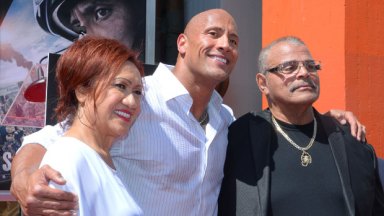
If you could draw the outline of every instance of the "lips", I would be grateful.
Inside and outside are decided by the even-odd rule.
[[[125,121],[128,122],[129,122],[131,117],[131,113],[129,111],[125,110],[115,110],[114,113]]]

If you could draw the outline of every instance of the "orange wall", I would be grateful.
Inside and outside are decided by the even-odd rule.
[[[379,124],[384,120],[384,113],[379,111],[384,101],[380,103],[380,80],[384,81],[383,64],[384,40],[379,41],[384,34],[383,16],[380,16],[380,12],[384,11],[384,6],[378,2],[383,0],[360,1],[356,0],[263,0],[262,39],[263,46],[275,39],[282,36],[289,35],[297,36],[304,40],[312,52],[313,57],[322,62],[323,69],[319,72],[321,83],[321,92],[319,100],[315,103],[315,107],[322,113],[330,109],[345,109],[354,112],[367,127],[368,131],[368,139],[374,146],[379,156],[384,156],[384,150],[382,144],[384,125]],[[267,106],[264,98],[263,107]],[[381,120],[375,122],[373,118]]]
[[[379,156],[384,157],[384,114],[383,110],[384,106],[383,92],[384,74],[384,5],[382,0],[371,0],[367,1],[351,0],[346,0],[346,16],[345,20],[346,26],[345,48],[346,76],[346,106],[348,110],[353,110],[356,114],[367,127],[368,133],[368,141],[373,144]]]
[[[344,41],[344,5],[342,1],[328,0],[323,0],[319,5],[319,1],[311,0],[263,0],[262,34],[263,34],[262,40],[263,46],[275,39],[282,36],[289,35],[297,36],[304,40],[310,49],[314,58],[322,62],[323,68],[319,73],[321,84],[321,89],[320,98],[314,106],[321,112],[325,112],[332,108],[345,109],[345,92]]]

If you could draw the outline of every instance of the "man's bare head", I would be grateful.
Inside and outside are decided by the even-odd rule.
[[[220,82],[226,80],[232,71],[237,61],[238,55],[238,45],[239,39],[237,31],[237,27],[234,19],[227,11],[220,9],[212,9],[200,13],[196,15],[190,20],[185,29],[184,33],[180,34],[177,42],[179,54],[178,59],[176,64],[177,68],[182,68],[181,73],[186,74],[188,72],[200,83],[204,82],[211,86],[216,85]],[[192,80],[190,76],[187,80]]]
[[[220,16],[227,17],[231,23],[232,22],[234,24],[236,32],[237,32],[237,26],[235,21],[233,17],[226,11],[222,9],[210,9],[197,14],[190,19],[184,30],[184,34],[188,35],[193,32],[195,28],[199,28],[201,29],[208,21],[214,17]]]

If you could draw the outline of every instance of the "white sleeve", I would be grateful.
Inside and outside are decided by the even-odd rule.
[[[40,164],[40,168],[41,167],[46,164],[50,165],[53,169],[61,173],[62,177],[68,182],[64,185],[58,185],[51,181],[49,184],[51,187],[66,191],[73,192],[79,191],[78,188],[74,188],[74,185],[80,185],[79,179],[81,179],[81,175],[84,174],[88,177],[89,176],[88,171],[90,168],[88,163],[86,163],[85,158],[83,154],[83,150],[80,148],[82,144],[76,143],[79,142],[73,139],[69,139],[64,137],[60,139],[58,138],[53,145],[48,147],[46,152]]]
[[[60,126],[60,122],[54,126],[48,125],[44,127],[40,130],[24,137],[22,145],[19,149],[19,150],[24,146],[28,144],[35,143],[39,144],[46,148],[52,144],[60,137],[64,134],[65,130]]]
[[[72,183],[77,183],[76,179],[81,172],[78,166],[82,164],[77,162],[81,159],[81,154],[80,150],[75,148],[71,148],[72,144],[71,142],[63,144],[63,142],[67,142],[62,139],[58,139],[55,143],[47,148],[47,152],[45,153],[43,158],[40,164],[40,168],[41,167],[46,164],[50,165],[53,169],[59,172],[67,182],[65,185],[60,185],[56,184],[52,181],[49,182],[49,185],[54,188],[70,192],[75,192],[75,190]]]

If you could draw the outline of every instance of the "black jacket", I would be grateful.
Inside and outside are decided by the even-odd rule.
[[[275,131],[271,122],[271,114],[269,110],[256,113],[256,112],[249,113],[241,117],[232,124],[229,128],[227,155],[224,170],[224,177],[219,198],[219,215],[239,215],[250,216],[254,215],[263,216],[268,216],[269,197],[270,169],[272,156],[274,151],[273,146],[276,146],[277,136]],[[320,114],[315,112],[320,126],[324,128],[328,139],[339,176],[347,209],[347,215],[358,215],[362,216],[377,215],[384,216],[384,195],[379,178],[377,167],[377,161],[373,148],[369,145],[358,141],[350,135],[349,126],[341,125],[332,118]]]

